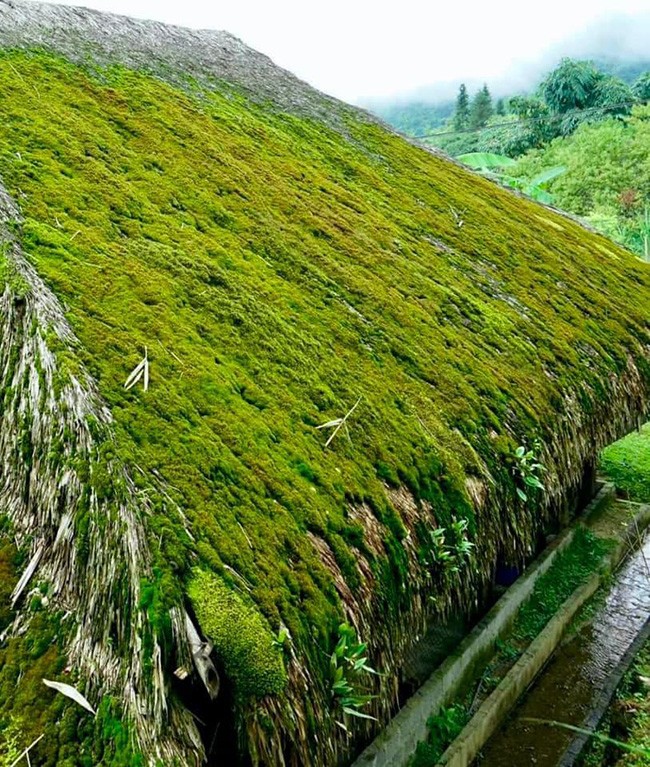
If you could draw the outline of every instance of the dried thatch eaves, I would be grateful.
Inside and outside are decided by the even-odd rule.
[[[228,35],[188,31],[76,9],[0,0],[0,178],[0,598],[0,732],[19,733],[26,746],[45,733],[29,754],[34,765],[200,764],[217,754],[268,765],[333,765],[350,759],[397,707],[401,667],[431,620],[450,613],[470,613],[485,596],[498,563],[520,565],[576,507],[584,476],[601,449],[647,417],[650,379],[650,270],[630,254],[552,211],[514,195],[397,137],[367,116],[317,93]],[[354,627],[379,675],[360,675],[355,692],[375,695],[359,709],[378,721],[347,716],[333,688],[331,660],[342,620]],[[436,534],[464,520],[474,549],[457,572],[437,560]],[[519,497],[515,450],[525,443],[546,467],[545,492]],[[42,678],[74,685],[98,712],[94,715],[42,684]],[[147,348],[149,387],[123,385]],[[317,428],[348,414],[349,418],[326,448],[331,431]]]

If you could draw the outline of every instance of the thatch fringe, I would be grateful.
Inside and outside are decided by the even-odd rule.
[[[178,758],[182,764],[199,765],[205,754],[192,716],[171,699],[163,670],[161,648],[140,603],[140,581],[151,574],[151,560],[144,521],[152,506],[149,495],[136,487],[127,469],[104,449],[113,442],[111,417],[90,377],[80,366],[75,374],[63,373],[52,345],[71,351],[78,344],[56,298],[26,260],[7,225],[21,221],[18,210],[0,184],[0,235],[11,276],[0,298],[0,392],[5,400],[0,415],[0,507],[11,518],[18,545],[29,549],[33,566],[15,596],[17,614],[7,634],[17,636],[26,630],[30,619],[20,593],[34,577],[49,584],[50,608],[67,612],[67,660],[79,679],[87,697],[96,702],[109,693],[121,700],[136,743],[152,764],[161,759],[166,765]],[[186,633],[179,609],[171,614],[180,657],[188,656]],[[88,522],[83,553],[79,544],[80,519]],[[151,657],[145,658],[146,647],[151,648]],[[150,664],[154,667],[150,675],[145,669]]]

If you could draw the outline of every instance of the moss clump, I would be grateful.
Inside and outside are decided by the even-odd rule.
[[[233,681],[236,695],[243,701],[281,692],[285,687],[287,679],[282,656],[273,642],[273,635],[268,625],[258,612],[218,578],[208,572],[199,570],[195,572],[189,586],[188,593],[203,631],[209,637],[229,679]]]
[[[646,424],[638,432],[632,433],[623,439],[606,448],[601,455],[601,470],[613,481],[617,488],[632,500],[645,503],[650,502],[650,424]]]

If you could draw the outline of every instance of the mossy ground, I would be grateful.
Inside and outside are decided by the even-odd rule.
[[[631,500],[643,503],[650,503],[650,423],[603,450],[601,458],[601,469],[614,483],[619,491]]]
[[[358,553],[370,558],[387,628],[411,600],[401,521],[388,502],[384,483],[406,486],[418,501],[430,501],[438,525],[469,517],[479,561],[500,552],[510,556],[534,536],[535,512],[517,501],[509,457],[517,444],[552,441],[570,390],[587,413],[597,408],[610,377],[625,370],[631,355],[650,378],[638,344],[647,342],[650,271],[615,246],[369,124],[348,119],[349,139],[317,123],[250,103],[234,92],[180,91],[155,78],[118,67],[91,74],[47,52],[4,51],[0,56],[3,129],[0,135],[0,175],[25,217],[17,234],[36,269],[61,299],[81,344],[78,352],[114,415],[119,457],[127,465],[161,479],[187,515],[194,541],[179,522],[155,513],[148,520],[157,576],[147,589],[151,616],[163,632],[165,610],[185,593],[196,565],[245,591],[274,633],[282,620],[321,685],[327,685],[327,654],[342,614],[339,594],[307,531],[326,541],[351,589],[359,588]],[[507,519],[474,519],[464,480],[489,473],[498,483]],[[366,501],[381,524],[385,557],[371,553],[360,526],[348,517],[349,504]],[[350,440],[341,432],[328,450],[316,426],[344,414],[360,396],[362,401],[350,422]],[[147,347],[151,368],[151,390],[124,390],[123,383]],[[487,539],[497,523],[501,533]]]

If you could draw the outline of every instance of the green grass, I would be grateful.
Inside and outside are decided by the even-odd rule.
[[[517,616],[512,632],[514,639],[529,642],[534,639],[567,598],[598,569],[611,544],[595,536],[585,528],[578,527],[570,544],[558,554],[548,571],[539,578],[530,597],[522,607]]]
[[[6,50],[0,54],[3,127],[0,137],[0,175],[25,216],[16,233],[35,268],[60,298],[81,345],[73,353],[57,350],[68,371],[81,361],[93,376],[114,418],[118,459],[162,480],[187,517],[192,539],[181,522],[156,510],[146,519],[156,575],[143,589],[151,625],[161,634],[169,631],[167,609],[199,588],[194,572],[208,573],[221,584],[214,593],[245,584],[247,617],[255,613],[261,643],[287,625],[298,661],[309,673],[309,695],[275,684],[276,697],[295,696],[272,711],[298,709],[320,745],[343,738],[329,712],[328,657],[344,613],[341,594],[351,590],[351,608],[367,631],[371,662],[391,679],[401,658],[394,638],[423,605],[459,610],[471,605],[498,557],[521,560],[550,521],[538,503],[517,500],[511,458],[518,445],[541,439],[551,472],[561,470],[563,450],[552,451],[576,407],[599,418],[613,379],[634,359],[646,382],[650,371],[640,345],[647,342],[650,271],[612,244],[372,125],[346,117],[349,139],[320,123],[254,104],[234,92],[190,94],[153,77],[118,67],[94,75],[50,53]],[[476,548],[471,573],[447,579],[409,554],[426,546],[430,528],[453,520],[467,518]],[[20,678],[26,694],[53,717],[36,681],[26,675],[27,650],[0,649],[0,718],[8,722],[19,696],[6,692]],[[362,401],[349,422],[350,440],[341,432],[327,450],[318,425],[345,414],[360,396]],[[148,346],[152,387],[124,392],[123,383]],[[416,521],[391,504],[385,484],[406,488],[421,507]],[[56,730],[44,747],[44,764],[55,765],[61,747],[73,751],[70,731]],[[466,482],[482,478],[487,502],[476,515]],[[228,638],[208,604],[204,618],[226,648]],[[362,502],[374,521],[366,528],[351,513]],[[283,732],[299,718],[290,714],[265,726]],[[259,650],[272,677],[278,659]],[[238,707],[244,728],[257,709]],[[388,682],[374,705],[378,711],[392,688]],[[81,762],[88,755],[82,750],[64,758]],[[80,555],[85,520],[78,519]],[[8,672],[5,657],[20,657]],[[163,662],[173,670],[169,648]]]
[[[645,503],[650,502],[650,424],[646,424],[638,431],[632,433],[623,439],[606,448],[601,455],[600,468],[628,498],[632,500]]]

